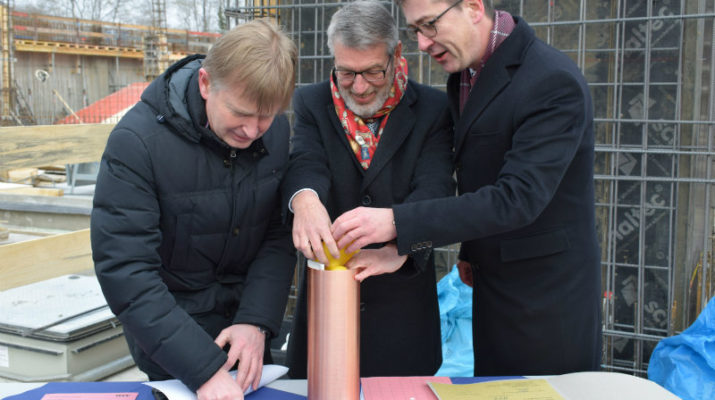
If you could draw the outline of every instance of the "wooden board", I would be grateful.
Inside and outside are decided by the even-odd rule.
[[[44,125],[13,127],[0,127],[0,171],[18,168],[35,167],[51,164],[69,164],[99,161],[104,150],[109,134],[115,124],[79,124],[77,125]]]
[[[0,188],[0,192],[9,194],[13,194],[29,196],[54,196],[56,197],[63,196],[65,190],[57,188],[51,188],[29,187],[20,187],[18,188],[10,188],[4,189]]]
[[[90,235],[89,228],[78,231],[10,244],[0,245],[0,290],[3,290],[67,274],[76,273],[93,269],[93,261],[91,256]]]
[[[18,168],[4,171],[0,171],[0,179],[7,181],[6,182],[31,184],[33,180],[39,173],[38,168]]]

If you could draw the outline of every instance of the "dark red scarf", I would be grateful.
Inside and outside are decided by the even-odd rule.
[[[482,69],[487,61],[498,47],[509,35],[513,30],[515,26],[513,18],[507,11],[495,10],[494,25],[490,33],[487,48],[484,55],[480,61],[479,67],[475,70],[473,75],[469,68],[462,71],[460,79],[460,114],[466,103],[472,88],[476,82]]]

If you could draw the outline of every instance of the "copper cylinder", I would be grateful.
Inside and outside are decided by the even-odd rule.
[[[307,375],[309,400],[358,400],[360,388],[359,363],[359,305],[360,299],[359,282],[355,280],[356,270],[318,270],[308,267],[308,364]]]

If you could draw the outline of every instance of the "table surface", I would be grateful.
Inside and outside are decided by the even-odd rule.
[[[544,378],[562,394],[565,399],[592,400],[601,400],[605,398],[612,400],[628,400],[640,398],[654,400],[678,400],[679,398],[654,382],[627,374],[611,372],[581,372],[554,376],[530,376],[526,378]],[[10,395],[17,394],[41,386],[47,382],[0,382],[0,399]],[[269,387],[301,395],[307,396],[307,380],[298,380],[280,379],[267,385]]]

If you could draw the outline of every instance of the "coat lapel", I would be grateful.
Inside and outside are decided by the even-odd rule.
[[[475,86],[472,90],[462,113],[455,126],[455,154],[459,154],[465,138],[468,133],[471,126],[494,99],[510,81],[510,78],[502,64],[488,63],[482,71],[483,76],[488,76],[488,79],[478,79]],[[457,81],[455,87],[458,89],[460,74],[452,74],[453,81]]]
[[[339,140],[342,145],[341,147],[346,151],[347,151],[356,169],[357,169],[364,175],[365,171],[360,164],[351,147],[349,141],[343,128],[337,116],[334,105],[331,97],[330,100],[326,107],[326,111],[333,126],[335,134],[339,136]]]
[[[409,135],[417,118],[412,111],[411,105],[416,101],[416,97],[414,89],[410,89],[409,83],[403,97],[395,108],[390,114],[381,138],[369,167],[365,172],[365,176],[360,189],[366,189],[380,173],[383,168],[387,165]]]
[[[533,39],[533,32],[522,19],[516,18],[517,24],[510,35],[488,60],[468,99],[463,111],[455,126],[455,154],[458,155],[471,126],[480,116],[488,106],[511,81],[511,75],[510,68],[520,65],[522,56],[526,48]],[[460,73],[450,74],[448,85],[453,117],[457,112],[459,105],[459,85]]]

